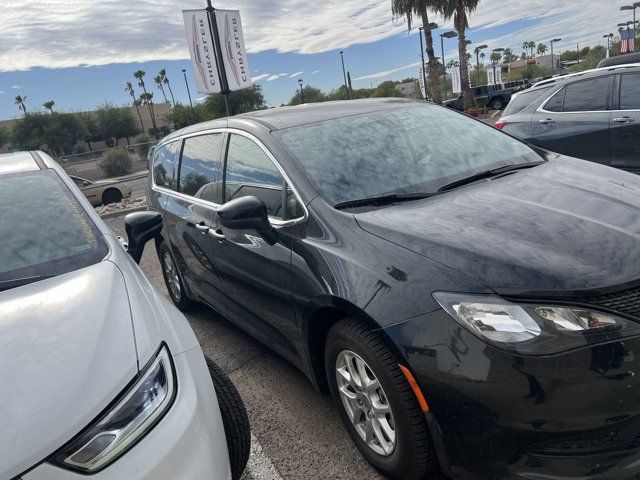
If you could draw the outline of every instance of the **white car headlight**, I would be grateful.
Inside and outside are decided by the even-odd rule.
[[[59,466],[87,473],[94,473],[104,468],[121,456],[150,430],[170,407],[175,397],[177,386],[170,353],[165,344],[138,376],[136,380],[107,411],[102,414],[85,430],[56,453],[53,462]]]
[[[433,296],[445,311],[471,332],[491,344],[503,349],[521,354],[536,355],[552,354],[588,345],[593,345],[640,334],[640,324],[616,315],[578,306],[561,306],[549,304],[514,303],[495,296],[471,295],[437,292]]]

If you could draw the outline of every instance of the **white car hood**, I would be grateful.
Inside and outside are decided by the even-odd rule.
[[[136,375],[138,367],[130,309],[123,275],[112,262],[105,262],[71,273],[0,293],[0,479],[12,478],[45,459],[89,424],[100,412],[106,408]]]

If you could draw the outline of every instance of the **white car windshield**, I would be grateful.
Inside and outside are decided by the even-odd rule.
[[[108,248],[100,233],[83,208],[54,171],[39,171],[0,176],[0,237],[2,241],[0,252],[0,291],[41,279],[66,273],[100,262],[108,254]]]

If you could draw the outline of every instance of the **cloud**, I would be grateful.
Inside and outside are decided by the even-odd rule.
[[[22,87],[19,85],[15,85],[11,86],[11,89],[19,89]]]
[[[361,81],[370,79],[374,79],[386,77],[398,72],[412,68],[416,68],[420,66],[420,62],[415,62],[410,64],[382,71],[380,71],[370,74],[358,77],[353,79],[353,81]]]
[[[4,94],[6,92],[4,91],[0,91],[0,94]]]
[[[321,70],[316,70],[312,72],[312,75],[315,75],[319,73],[320,71]]]
[[[279,74],[275,74],[271,75],[266,78],[267,81],[270,82],[289,75],[288,73],[283,73]]]
[[[252,81],[255,82],[260,81],[270,76],[269,72],[265,74],[261,74],[256,76],[252,76]]]
[[[160,60],[180,60],[189,58],[181,13],[181,9],[202,8],[203,0],[149,0],[96,2],[92,0],[40,0],[25,7],[24,0],[2,0],[2,35],[0,39],[0,71],[24,70],[39,66],[55,68]],[[374,42],[392,36],[406,34],[406,22],[402,19],[394,22],[391,17],[389,0],[337,0],[313,3],[309,0],[219,0],[215,6],[221,8],[237,8],[241,10],[247,47],[250,53],[273,50],[282,53],[314,54]],[[560,35],[567,44],[594,44],[625,16],[611,0],[584,0],[578,3],[564,0],[527,0],[525,8],[520,0],[484,0],[470,18],[473,39],[479,39],[488,28],[527,20],[526,30],[490,40],[490,46],[516,47],[526,40],[544,41]],[[451,22],[444,22],[435,14],[429,20],[436,21],[446,28],[451,28]]]
[[[304,72],[305,71],[300,71],[295,73],[294,73],[289,76],[289,78],[294,78],[299,76],[303,74]]]

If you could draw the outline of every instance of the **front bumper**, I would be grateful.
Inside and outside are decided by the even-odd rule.
[[[89,476],[63,469],[48,463],[44,463],[22,476],[22,480],[84,480],[88,478],[97,480],[146,479],[162,480],[191,479],[195,480],[230,479],[231,475],[225,435],[217,399],[201,348],[197,348],[173,357],[177,378],[177,395],[173,405],[163,418],[143,439],[124,455],[106,469]]]
[[[640,361],[636,358],[640,351],[640,337],[545,357],[527,357],[512,355],[490,346],[466,330],[442,310],[389,327],[385,330],[406,358],[430,405],[431,433],[442,446],[438,454],[444,467],[455,479],[579,479],[626,480],[640,478],[640,374]]]

